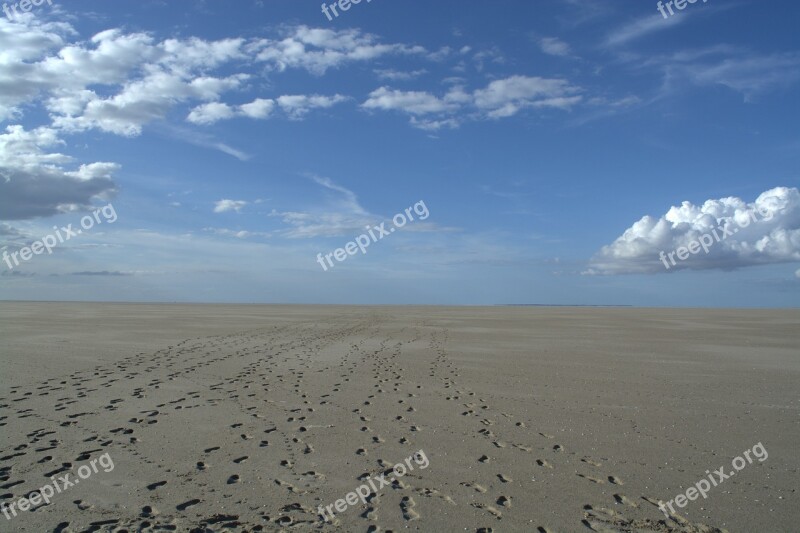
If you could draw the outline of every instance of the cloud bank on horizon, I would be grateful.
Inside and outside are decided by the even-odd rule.
[[[672,206],[662,217],[645,216],[635,223],[611,244],[603,247],[591,260],[588,274],[648,274],[678,271],[682,269],[701,270],[714,269],[731,270],[748,266],[800,262],[800,191],[796,188],[778,187],[761,193],[752,204],[734,197],[708,200],[699,206],[685,200],[680,206]],[[707,253],[696,253],[689,259],[673,265],[669,262],[663,264],[659,256],[663,252],[673,251],[699,240],[704,235],[713,235],[713,243],[707,247]],[[717,228],[730,226],[729,237]]]

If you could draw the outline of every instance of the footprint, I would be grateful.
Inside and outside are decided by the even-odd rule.
[[[153,483],[147,485],[147,489],[151,491],[152,491],[158,488],[167,484],[167,481],[162,481]]]
[[[618,504],[623,504],[627,505],[631,507],[638,507],[638,505],[623,495],[618,494],[614,494],[613,496],[615,500]]]
[[[200,499],[193,499],[188,501],[187,501],[176,506],[176,509],[181,512],[192,506],[196,505],[200,503]]]
[[[511,508],[511,501],[509,497],[504,496],[500,496],[497,501],[497,504],[507,508]]]
[[[477,503],[470,504],[474,507],[485,510],[498,519],[502,519],[502,513],[497,508],[493,507],[494,506]]]
[[[404,496],[401,501],[400,506],[403,512],[403,518],[409,521],[419,519],[420,515],[415,511],[413,509],[416,505],[415,501],[409,496]]]
[[[93,506],[84,502],[81,500],[76,500],[72,503],[75,503],[78,508],[82,511],[93,509]]]
[[[472,483],[462,482],[461,485],[464,486],[475,489],[478,492],[482,493],[486,493],[487,489],[481,485],[476,483]]]
[[[275,483],[280,486],[285,488],[291,492],[295,494],[305,494],[306,492],[299,489],[293,485],[287,482],[283,481],[279,479],[275,479]]]

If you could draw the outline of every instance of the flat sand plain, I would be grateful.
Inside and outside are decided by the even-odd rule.
[[[0,315],[0,502],[7,506],[66,473],[81,482],[50,497],[50,503],[0,520],[0,531],[425,531],[800,532],[800,310],[611,309],[607,308],[258,306],[37,303],[1,302]],[[750,464],[667,518],[656,504],[672,499],[721,466],[732,472],[731,460],[761,442],[769,458]],[[324,523],[317,512],[422,449],[429,465],[411,471]],[[108,453],[115,467],[80,479],[77,469]]]

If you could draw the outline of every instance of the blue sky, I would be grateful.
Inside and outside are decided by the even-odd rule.
[[[700,0],[664,19],[654,1],[498,1],[487,3],[365,0],[328,21],[318,1],[276,0],[226,2],[46,1],[0,21],[0,247],[9,259],[0,262],[0,299],[282,303],[491,304],[518,303],[662,306],[796,307],[800,301],[800,38],[795,30],[800,8],[789,0],[771,2]],[[428,214],[340,261],[322,260],[366,231],[422,201]],[[25,260],[20,251],[111,202],[115,221],[98,216],[83,233]],[[753,221],[734,235],[671,265],[658,256],[688,245],[721,224],[741,224]]]

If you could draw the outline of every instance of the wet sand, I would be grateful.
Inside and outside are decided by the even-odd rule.
[[[800,531],[800,499],[796,491],[800,464],[800,311],[666,309],[162,305],[1,302],[0,311],[0,501],[6,506],[67,474],[78,482],[29,510],[0,515],[0,531],[192,531],[346,530],[351,531],[607,531]],[[752,462],[667,518],[658,508],[723,465],[730,472],[732,460],[761,442],[769,458]],[[317,512],[382,474],[394,481],[324,522]],[[401,477],[390,471],[397,462],[416,467]],[[405,460],[422,449],[428,466]],[[80,477],[78,469],[95,461],[90,476]]]

